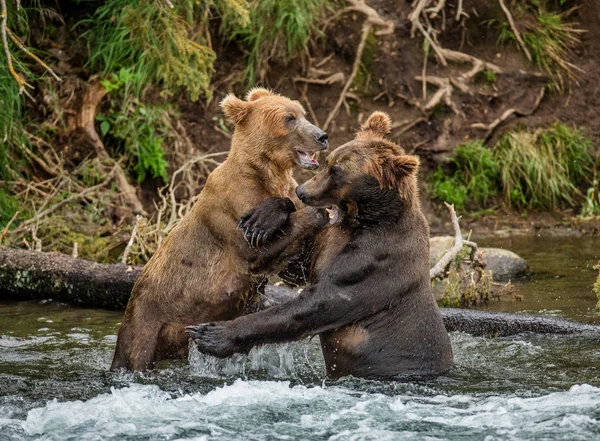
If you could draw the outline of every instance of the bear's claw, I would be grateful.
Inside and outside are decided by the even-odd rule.
[[[290,199],[273,197],[267,199],[243,215],[236,226],[243,231],[244,237],[252,249],[257,249],[271,240],[276,237],[276,233],[283,229],[288,220],[290,214],[296,209]]]
[[[206,323],[198,325],[186,327],[186,331],[194,341],[197,347],[200,352],[221,358],[229,357],[236,353],[244,353],[249,352],[237,347],[229,336],[228,327],[224,324],[212,323]]]

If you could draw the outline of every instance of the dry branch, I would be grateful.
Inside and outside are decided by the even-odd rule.
[[[91,187],[89,187],[77,194],[73,194],[69,197],[62,200],[56,204],[40,212],[33,217],[21,223],[15,232],[23,231],[26,228],[38,222],[41,218],[50,214],[65,205],[71,202],[82,199],[99,189],[109,184],[111,180],[112,180],[117,168],[117,164],[115,166],[106,179],[101,183]]]
[[[9,36],[18,47],[48,71],[57,81],[61,82],[62,80],[49,66],[38,57],[26,48],[25,46],[11,30],[7,28],[7,32]]]
[[[131,250],[131,248],[135,240],[140,226],[140,222],[143,220],[142,216],[138,215],[136,217],[136,221],[133,228],[130,238],[126,247],[124,251],[121,263],[126,264],[127,264],[127,259]]]
[[[462,250],[464,245],[465,245],[471,248],[473,253],[477,250],[477,244],[473,242],[463,239],[459,224],[459,220],[454,209],[454,206],[447,203],[444,203],[450,214],[455,235],[455,243],[452,249],[442,256],[436,264],[430,271],[430,279],[434,279],[438,277],[443,276],[446,268],[459,254]]]

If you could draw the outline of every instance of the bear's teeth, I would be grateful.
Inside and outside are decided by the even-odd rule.
[[[316,154],[317,153],[314,153],[309,157],[313,160],[315,160]]]

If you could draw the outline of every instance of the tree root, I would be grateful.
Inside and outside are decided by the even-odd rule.
[[[323,125],[323,130],[327,130],[329,125],[338,114],[340,109],[346,98],[347,93],[351,86],[358,71],[367,38],[372,28],[372,24],[367,20],[363,25],[360,42],[357,49],[355,61],[354,61],[351,73],[339,96],[338,100],[328,115],[328,116]]]
[[[328,76],[327,78],[314,78],[294,77],[293,80],[295,82],[301,82],[309,84],[324,85],[331,85],[337,83],[344,84],[345,77],[342,72],[338,72]]]
[[[355,11],[364,14],[367,22],[376,27],[382,28],[374,33],[378,36],[388,35],[394,32],[395,26],[393,21],[383,19],[377,12],[377,11],[365,3],[364,0],[346,0],[352,5],[346,8],[347,11]]]
[[[88,84],[88,86],[82,98],[81,107],[76,119],[76,124],[77,128],[81,129],[95,149],[96,154],[101,163],[111,163],[115,164],[115,172],[118,186],[127,206],[131,209],[134,214],[147,215],[140,200],[137,196],[136,189],[128,181],[124,171],[119,163],[114,161],[107,152],[103,143],[95,129],[95,121],[97,108],[107,92],[103,86],[93,78]]]
[[[429,111],[436,107],[441,102],[443,102],[451,108],[454,113],[465,118],[464,114],[452,100],[453,84],[450,79],[432,76],[428,76],[424,78],[418,75],[415,79],[419,81],[425,81],[438,87],[438,89],[429,101],[428,103],[423,106],[423,110]],[[463,92],[469,89],[464,86],[460,85],[460,83],[455,83]]]
[[[462,250],[464,245],[470,247],[473,255],[479,246],[474,242],[463,239],[459,224],[459,220],[454,209],[454,206],[444,202],[444,203],[450,214],[455,234],[455,243],[452,249],[442,256],[436,264],[430,271],[430,279],[432,280],[438,277],[443,277],[445,271],[448,266],[459,254]]]
[[[357,48],[356,54],[351,73],[346,82],[335,105],[328,115],[323,126],[323,130],[327,130],[328,126],[338,114],[341,107],[345,103],[350,88],[358,71],[368,36],[374,26],[382,28],[374,34],[378,36],[387,35],[393,33],[395,26],[393,21],[383,19],[373,8],[369,6],[362,0],[347,0],[350,6],[345,9],[347,11],[356,11],[365,14],[365,20],[363,24],[360,43]]]
[[[477,123],[471,125],[472,128],[477,129],[482,129],[487,131],[487,132],[484,138],[484,142],[488,141],[492,135],[495,129],[501,124],[507,120],[513,115],[524,117],[530,116],[536,111],[540,104],[545,94],[545,88],[546,87],[542,86],[534,104],[531,110],[527,111],[521,111],[514,108],[507,109],[502,115],[495,120],[489,124]]]

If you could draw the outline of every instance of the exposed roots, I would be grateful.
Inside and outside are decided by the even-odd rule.
[[[545,88],[546,87],[542,86],[534,104],[531,110],[527,111],[521,111],[514,108],[507,109],[502,115],[495,120],[489,124],[477,123],[471,125],[472,128],[478,129],[482,129],[487,131],[483,141],[487,142],[492,135],[495,129],[501,124],[507,120],[512,116],[515,115],[523,117],[531,116],[535,112],[539,106],[545,94]]]
[[[454,113],[465,118],[464,114],[452,100],[452,95],[454,88],[450,79],[431,76],[424,77],[418,76],[415,80],[421,81],[425,80],[425,81],[438,87],[438,89],[429,101],[423,106],[423,110],[430,111],[443,101],[447,106],[451,108]],[[457,84],[463,91],[467,91],[468,89],[459,84]]]
[[[375,35],[381,36],[390,34],[394,32],[395,26],[393,21],[383,19],[377,12],[377,11],[365,3],[364,0],[346,0],[352,5],[346,8],[347,11],[355,11],[364,14],[366,18],[366,22],[381,29],[375,32]]]
[[[378,36],[387,35],[393,33],[395,27],[393,21],[383,19],[373,8],[369,6],[362,0],[347,0],[350,5],[345,11],[355,11],[360,12],[365,15],[365,20],[363,24],[360,43],[357,48],[356,54],[351,73],[344,86],[336,103],[328,115],[322,129],[326,130],[330,124],[338,114],[342,105],[348,107],[346,100],[349,96],[349,90],[355,78],[359,68],[368,36],[373,27],[382,28],[374,33]]]
[[[118,162],[117,163],[111,158],[106,149],[95,128],[95,121],[97,108],[107,92],[104,87],[97,80],[93,79],[89,83],[87,89],[83,95],[80,110],[76,119],[76,124],[77,128],[81,129],[95,149],[97,157],[103,163],[111,163],[115,164],[115,173],[118,185],[125,202],[134,214],[147,215],[140,200],[137,196],[136,189],[128,181],[124,171]]]
[[[327,130],[329,125],[338,114],[341,107],[346,99],[348,91],[350,88],[358,71],[367,38],[372,28],[372,24],[367,20],[363,25],[360,42],[356,54],[351,73],[339,96],[338,100],[328,115],[328,116],[323,125],[323,130]]]

